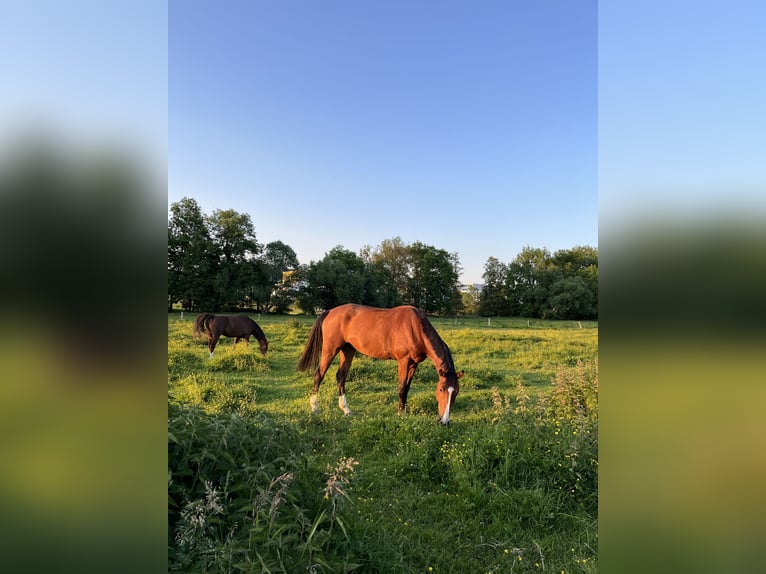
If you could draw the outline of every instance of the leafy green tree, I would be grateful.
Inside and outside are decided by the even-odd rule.
[[[465,313],[469,315],[475,315],[479,313],[480,305],[480,294],[477,288],[473,285],[469,285],[461,294],[462,300],[462,308]]]
[[[549,296],[543,309],[542,315],[555,319],[567,319],[590,318],[594,316],[593,295],[584,279],[576,275],[566,277],[562,277],[550,287]]]
[[[591,302],[583,301],[580,306],[584,309],[590,307],[590,311],[582,318],[592,318],[597,316],[598,298],[598,249],[590,246],[577,246],[570,249],[555,252],[552,259],[555,266],[560,269],[565,277],[580,277],[585,283],[591,296],[583,294],[584,299]]]
[[[255,282],[252,287],[252,296],[255,307],[260,311],[268,311],[272,305],[276,307],[278,312],[285,312],[290,305],[291,290],[282,284],[284,274],[295,270],[300,266],[295,251],[288,245],[279,240],[266,244],[261,255],[257,261]]]
[[[453,314],[457,312],[457,302],[461,299],[457,287],[459,263],[456,259],[456,254],[450,254],[444,250],[415,241],[409,248],[411,267],[411,274],[409,282],[409,301],[427,313],[446,314]]]
[[[510,305],[505,290],[505,286],[508,270],[508,266],[491,256],[485,263],[483,277],[485,283],[480,295],[479,304],[479,314],[483,316],[506,316],[510,314]]]
[[[384,301],[383,306],[392,307],[403,303],[408,297],[408,290],[411,272],[411,260],[409,248],[399,237],[384,240],[383,242],[369,254],[368,259],[375,268],[379,279],[378,286],[383,292],[382,297]]]
[[[365,265],[362,259],[352,252],[340,246],[335,246],[321,261],[311,263],[301,270],[301,277],[304,283],[297,299],[300,306],[304,311],[311,312],[320,309],[329,309],[338,305],[351,302],[362,303],[364,299],[366,279],[365,274]]]
[[[196,201],[190,198],[185,198],[172,204],[170,209],[171,215],[168,226],[168,290],[169,308],[175,302],[181,302],[183,308],[189,310],[214,310],[217,305],[217,298],[213,283],[210,278],[216,274],[218,267],[217,250],[202,212]]]
[[[550,274],[552,267],[550,252],[544,248],[533,248],[529,246],[525,246],[512,263],[507,266],[506,291],[512,314],[528,317],[541,317],[543,307],[548,295],[548,287],[555,281],[556,277]]]
[[[234,210],[215,210],[208,220],[218,256],[218,268],[214,279],[218,300],[217,308],[234,309],[246,302],[252,294],[252,287],[258,277],[258,267],[256,259],[262,247],[257,243],[253,224],[249,215],[239,213]]]
[[[296,301],[298,293],[299,277],[300,265],[297,269],[285,275],[283,281],[277,283],[271,295],[270,302],[270,310],[279,313],[287,313]]]
[[[372,306],[386,308],[390,308],[399,304],[399,299],[389,271],[383,267],[373,262],[372,253],[372,249],[369,245],[363,247],[360,251],[360,256],[365,266],[365,279],[363,303]]]

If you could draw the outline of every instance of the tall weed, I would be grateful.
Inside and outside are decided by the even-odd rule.
[[[236,414],[210,415],[199,410],[170,403],[168,440],[169,548],[168,563],[169,571],[262,572],[348,572],[357,567],[348,557],[347,544],[332,532],[337,526],[348,540],[349,529],[344,518],[346,493],[350,470],[356,463],[353,459],[342,459],[333,473],[326,477],[307,464],[302,454],[307,448],[305,441],[291,428],[262,416],[244,418]]]

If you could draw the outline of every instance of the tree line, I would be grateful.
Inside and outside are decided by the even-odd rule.
[[[480,295],[475,289],[461,292],[458,280],[462,269],[458,255],[418,241],[407,245],[398,237],[384,240],[377,247],[365,246],[357,254],[339,245],[331,249],[321,260],[301,265],[292,247],[278,240],[264,245],[258,242],[250,216],[231,210],[216,210],[210,215],[205,215],[194,199],[184,198],[171,205],[168,227],[168,307],[179,302],[183,309],[194,311],[228,311],[285,312],[296,306],[308,314],[349,302],[382,307],[411,304],[433,314],[450,315],[461,313],[503,315],[548,316],[552,318],[591,318],[595,312],[595,288],[580,252],[596,253],[595,276],[597,283],[597,252],[591,248],[577,248],[551,256],[544,250],[524,250],[540,254],[551,274],[541,274],[538,265],[528,277],[509,276],[508,271],[515,264],[505,265],[493,258],[486,263],[484,277],[486,284]],[[540,286],[543,280],[552,303],[541,306],[530,305],[525,292],[523,305],[518,304],[522,289],[512,291],[507,287],[523,277],[536,301],[545,294]],[[572,302],[579,299],[587,300],[587,304]]]
[[[549,319],[596,319],[598,315],[598,249],[593,247],[582,246],[556,251],[552,256],[546,248],[534,248],[526,246],[511,263],[505,264],[491,256],[486,263],[483,276],[485,283],[479,298],[479,314],[486,316],[519,316]]]

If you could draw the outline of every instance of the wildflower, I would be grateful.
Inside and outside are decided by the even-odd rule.
[[[206,508],[213,514],[219,514],[223,513],[223,506],[220,504],[219,499],[218,491],[215,489],[210,481],[205,481],[205,492]]]
[[[272,500],[270,508],[270,516],[274,515],[278,507],[284,499],[284,495],[293,477],[292,473],[287,472],[272,480],[269,487],[269,491],[278,484],[280,485]]]
[[[338,464],[334,469],[328,464],[328,478],[325,489],[324,494],[325,499],[335,495],[346,496],[343,485],[349,483],[349,478],[347,475],[353,472],[353,466],[359,463],[352,457],[340,457]]]

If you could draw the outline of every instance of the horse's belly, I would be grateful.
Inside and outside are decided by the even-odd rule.
[[[388,351],[377,348],[364,345],[355,345],[351,343],[354,348],[360,353],[372,358],[379,359],[398,359],[395,355]]]

